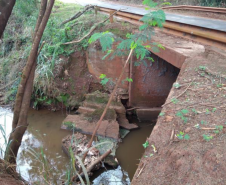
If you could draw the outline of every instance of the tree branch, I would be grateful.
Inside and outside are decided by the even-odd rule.
[[[73,44],[78,43],[85,39],[86,38],[91,34],[92,34],[92,33],[99,25],[104,23],[108,20],[119,11],[121,10],[118,10],[116,11],[103,21],[102,21],[98,23],[94,24],[90,30],[85,36],[78,40],[73,41],[61,44],[64,45]]]
[[[91,9],[94,9],[95,6],[86,6],[84,10],[82,11],[80,11],[74,15],[74,16],[69,19],[65,20],[61,25],[61,26],[69,22],[78,18],[82,15],[87,11]]]

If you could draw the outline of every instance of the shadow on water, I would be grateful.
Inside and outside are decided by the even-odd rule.
[[[23,138],[22,144],[19,150],[19,153],[17,158],[18,170],[21,174],[23,178],[31,182],[37,180],[40,173],[40,169],[39,166],[41,165],[27,150],[32,149],[40,153],[40,148],[42,147],[52,167],[56,173],[61,175],[59,177],[57,174],[58,180],[63,178],[68,166],[70,161],[68,157],[64,153],[61,148],[61,142],[64,137],[72,133],[65,130],[61,130],[60,127],[62,122],[65,117],[65,114],[61,112],[53,112],[46,110],[41,110],[37,111],[32,109],[29,112],[28,120],[29,126]],[[121,167],[124,171],[128,172],[130,178],[131,180],[136,170],[139,163],[139,160],[142,156],[144,149],[142,145],[146,140],[149,136],[153,128],[154,123],[147,122],[137,123],[140,127],[140,129],[132,131],[123,139],[122,143],[119,143],[119,146],[117,150],[116,155]],[[11,111],[6,109],[0,108],[0,122],[6,130],[7,137],[11,131],[11,124],[13,115]],[[94,174],[93,180],[101,172],[106,171],[106,169],[103,169],[99,172]],[[0,137],[0,144],[2,144],[2,137]]]

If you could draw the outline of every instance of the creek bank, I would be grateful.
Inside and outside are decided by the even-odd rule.
[[[208,46],[204,46],[205,50],[197,55],[191,57],[187,57],[175,84],[172,88],[156,124],[150,136],[147,140],[149,144],[141,160],[138,168],[132,180],[132,185],[138,185],[159,184],[164,185],[173,184],[177,185],[182,184],[211,184],[224,185],[226,181],[225,173],[226,171],[226,148],[224,146],[226,142],[225,116],[226,114],[225,109],[226,101],[225,90],[226,79],[225,66],[226,57],[225,52]]]

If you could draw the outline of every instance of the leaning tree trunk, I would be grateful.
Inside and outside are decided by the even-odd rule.
[[[16,0],[0,0],[0,39],[2,36],[4,31],[7,24],[8,20],[10,16]]]
[[[28,125],[27,121],[27,117],[30,103],[31,96],[33,88],[33,82],[35,73],[36,63],[36,59],[38,54],[38,50],[41,39],[47,23],[55,0],[49,0],[48,3],[48,7],[47,4],[47,0],[42,0],[41,3],[41,8],[39,13],[39,17],[37,21],[32,47],[32,48],[22,75],[20,84],[18,88],[15,104],[14,109],[14,114],[12,126],[13,130],[9,138],[9,145],[8,149],[5,154],[5,159],[11,163],[16,163],[16,159],[19,148],[21,144],[22,138],[26,130]]]

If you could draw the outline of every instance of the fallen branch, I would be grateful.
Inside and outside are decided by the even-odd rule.
[[[78,18],[82,15],[87,11],[91,9],[94,9],[95,6],[86,6],[84,10],[82,11],[80,11],[74,15],[74,16],[69,19],[65,20],[61,25],[61,26],[69,22]]]
[[[104,23],[108,20],[119,11],[121,10],[118,10],[116,11],[103,21],[102,21],[98,23],[94,24],[90,30],[85,36],[78,40],[71,41],[71,42],[64,43],[61,45],[66,45],[71,44],[78,43],[85,39],[86,38],[90,35],[92,34],[92,33],[99,25]]]
[[[174,140],[175,130],[176,129],[172,129],[170,140],[172,140],[170,141]]]
[[[216,130],[216,128],[200,128],[198,129],[205,130]]]
[[[143,163],[143,166],[137,176],[138,179],[139,176],[142,172],[146,165],[146,163]]]
[[[189,88],[193,82],[193,80],[182,93],[175,97],[171,98],[172,99],[177,99],[185,93]],[[161,106],[163,107],[173,102],[171,101],[169,102],[168,102]]]

